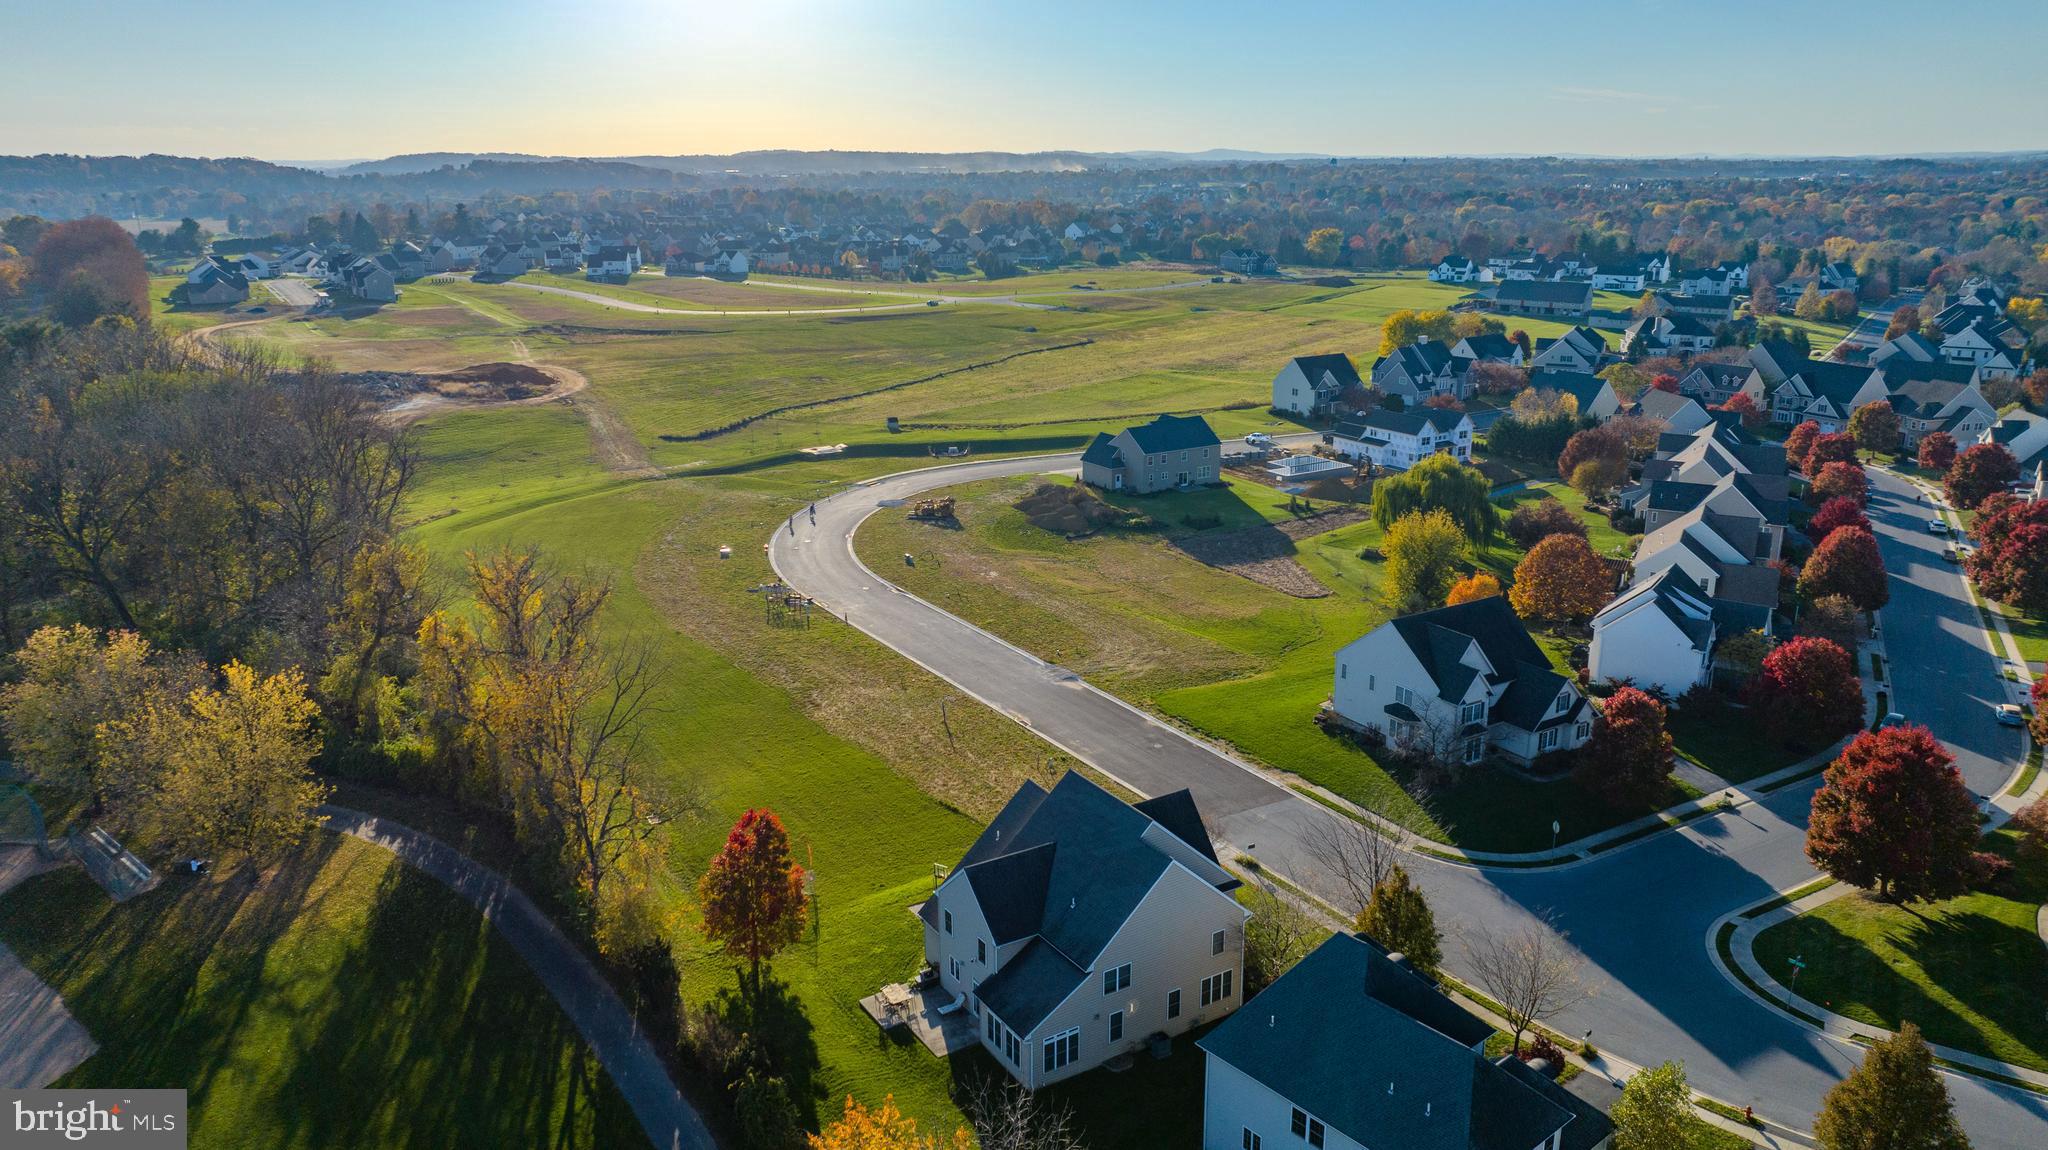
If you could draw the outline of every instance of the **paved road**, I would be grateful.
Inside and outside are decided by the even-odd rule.
[[[1600,993],[1556,1024],[1634,1063],[1683,1059],[1696,1088],[1805,1128],[1825,1091],[1860,1059],[1860,1050],[1835,1043],[1754,1002],[1721,976],[1708,957],[1708,929],[1720,915],[1813,876],[1803,854],[1803,825],[1815,781],[1584,861],[1548,870],[1479,870],[1417,855],[1409,865],[1444,921],[1512,928],[1549,913],[1585,958]],[[895,588],[854,558],[851,533],[881,502],[905,499],[929,488],[1000,476],[1072,469],[1077,455],[972,462],[884,478],[820,502],[815,527],[805,517],[773,538],[769,556],[779,574],[863,631],[1142,794],[1190,787],[1222,838],[1298,884],[1334,898],[1329,882],[1309,865],[1301,846],[1304,827],[1336,816],[1220,751],[1153,720],[1081,680]],[[1984,644],[1954,572],[1914,557],[1928,551],[1939,565],[1939,547],[1912,528],[1927,517],[1907,504],[1890,477],[1878,477],[1872,512],[1894,573],[1894,605],[1884,615],[1908,715],[1931,717],[1943,734],[1953,722],[1966,775],[1979,790],[1996,786],[2018,743],[1965,702],[1969,676],[1992,682]],[[2035,1150],[2048,1141],[2048,1097],[1953,1077],[1949,1089],[1979,1150]],[[1912,676],[1908,667],[1942,668],[1954,681]],[[1449,966],[1463,974],[1463,955],[1451,945]]]
[[[0,944],[0,1089],[43,1089],[98,1052],[97,1042],[71,1014],[61,996],[8,948]],[[24,844],[0,845],[0,895],[35,875],[69,863],[43,859],[35,848]]]
[[[833,294],[857,294],[903,299],[905,303],[809,308],[766,308],[721,310],[702,308],[670,308],[624,300],[614,296],[515,279],[502,282],[507,286],[576,298],[625,311],[654,314],[731,317],[762,316],[807,316],[902,311],[929,306],[929,301],[952,305],[985,304],[1029,310],[1057,310],[1060,305],[1036,302],[1022,297],[1145,294],[1204,286],[1212,281],[1203,279],[1119,289],[1053,289],[997,295],[965,295],[868,288],[830,284],[800,284],[780,280],[760,281],[772,288]]]
[[[320,292],[311,280],[295,277],[281,277],[262,281],[271,294],[285,305],[309,308],[315,306],[320,301]]]
[[[664,1150],[715,1150],[716,1144],[698,1113],[677,1089],[655,1049],[605,979],[576,946],[511,881],[425,833],[345,807],[327,805],[320,808],[330,831],[347,834],[387,849],[477,907],[524,960],[592,1048],[647,1133],[653,1146]]]

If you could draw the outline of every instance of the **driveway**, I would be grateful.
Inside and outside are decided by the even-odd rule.
[[[9,948],[0,944],[0,1089],[34,1089],[46,1087],[98,1051],[97,1044],[84,1027],[71,1016],[61,996],[24,964]],[[24,845],[0,845],[0,895],[31,876],[67,864],[39,859],[34,848]]]
[[[1531,924],[1548,911],[1585,958],[1598,995],[1554,1024],[1634,1063],[1683,1059],[1695,1088],[1805,1129],[1825,1092],[1861,1059],[1860,1049],[1833,1042],[1754,1002],[1722,977],[1708,957],[1708,929],[1719,915],[1814,876],[1803,854],[1804,821],[1817,779],[1581,862],[1548,869],[1478,869],[1417,854],[1407,862],[1445,924],[1480,923],[1499,929]],[[883,478],[819,502],[815,527],[802,515],[778,531],[768,546],[772,564],[785,580],[858,628],[1139,793],[1150,795],[1190,787],[1220,837],[1287,879],[1335,900],[1330,877],[1316,873],[1302,846],[1304,828],[1337,816],[1259,771],[1130,707],[1079,678],[900,590],[863,566],[852,552],[852,532],[877,508],[928,489],[988,478],[1074,469],[1077,454],[947,465]],[[1939,565],[1939,548],[1889,476],[1877,476],[1872,515],[1894,574],[1893,604],[1883,617],[1898,676],[1915,680],[1921,667],[1942,671],[1900,688],[1901,706],[1948,738],[1952,728],[1972,788],[1995,787],[2018,753],[2017,739],[1965,701],[1971,680],[1993,687],[1992,664],[1959,579]],[[2034,1150],[2048,1141],[2048,1097],[1953,1076],[1948,1084],[1964,1123],[1980,1150]],[[1460,946],[1447,946],[1451,971],[1468,976]]]

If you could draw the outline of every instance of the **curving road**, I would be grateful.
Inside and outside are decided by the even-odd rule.
[[[1708,956],[1708,930],[1720,915],[1812,878],[1802,839],[1815,779],[1588,860],[1546,869],[1479,869],[1418,855],[1408,863],[1444,921],[1513,928],[1548,913],[1587,960],[1599,993],[1556,1025],[1636,1063],[1682,1059],[1696,1089],[1806,1129],[1824,1093],[1861,1059],[1860,1049],[1830,1040],[1755,1002],[1720,974]],[[1028,653],[887,583],[852,553],[853,532],[885,502],[976,479],[1073,469],[1077,454],[972,462],[886,476],[817,503],[815,526],[801,514],[769,542],[770,563],[785,580],[861,630],[1138,792],[1151,795],[1189,786],[1223,838],[1291,881],[1335,899],[1338,892],[1309,864],[1301,845],[1304,827],[1337,816],[1219,749],[1185,735]],[[1901,479],[1873,472],[1872,517],[1892,576],[1893,604],[1883,613],[1900,710],[1931,725],[1953,745],[1971,787],[1982,795],[2002,786],[2021,750],[2018,733],[1994,724],[1989,705],[2003,693],[1958,573],[1940,559],[1940,542],[1923,532],[1930,511]],[[2022,1150],[2048,1144],[2048,1097],[1952,1075],[1948,1086],[1979,1150]],[[1451,946],[1450,968],[1464,974],[1460,947]]]
[[[744,309],[672,308],[638,302],[600,293],[512,279],[501,281],[502,285],[578,299],[625,311],[650,314],[715,317],[849,315],[863,313],[903,311],[927,307],[934,301],[941,304],[986,304],[1038,311],[1058,310],[1060,305],[1035,302],[1022,297],[1142,294],[1203,286],[1210,280],[1191,280],[1121,289],[1057,289],[996,295],[959,295],[792,283],[778,280],[758,281],[773,288],[834,294],[856,294],[905,299],[906,303],[804,308],[766,308]]]

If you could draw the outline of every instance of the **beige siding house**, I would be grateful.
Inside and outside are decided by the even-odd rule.
[[[1220,441],[1202,417],[1161,415],[1149,424],[1128,428],[1114,436],[1100,432],[1082,455],[1081,477],[1084,482],[1105,490],[1134,492],[1142,494],[1221,482],[1221,448]]]

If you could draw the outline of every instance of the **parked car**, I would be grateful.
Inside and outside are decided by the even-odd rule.
[[[1894,711],[1886,714],[1878,724],[1878,729],[1886,729],[1904,725],[1906,721],[1905,716],[1901,713]]]
[[[1949,527],[1945,520],[1938,518],[1929,519],[1927,529],[1932,535],[1945,536],[1949,534]]]
[[[1999,705],[1995,709],[1996,718],[1999,725],[2012,726],[2025,726],[2025,718],[2021,709],[2016,705],[2008,703]]]
[[[1244,436],[1243,442],[1248,446],[1256,448],[1270,448],[1274,446],[1274,440],[1269,434],[1254,432]]]

